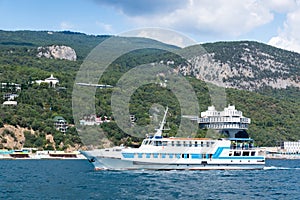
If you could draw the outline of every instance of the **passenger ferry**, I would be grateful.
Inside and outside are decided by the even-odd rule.
[[[82,153],[94,166],[96,170],[134,170],[138,169],[147,170],[252,170],[263,169],[265,164],[265,159],[264,154],[254,147],[253,139],[247,138],[222,138],[218,139],[202,138],[186,138],[170,137],[166,138],[162,136],[163,126],[164,128],[168,107],[165,111],[163,119],[155,134],[144,139],[140,147],[138,148],[133,148],[121,146],[110,148],[91,150],[93,151],[83,151]],[[220,116],[221,112],[215,112]],[[238,123],[232,123],[233,125]]]

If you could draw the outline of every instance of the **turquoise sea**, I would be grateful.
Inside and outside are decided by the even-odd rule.
[[[206,171],[94,171],[93,167],[87,160],[0,160],[0,199],[91,199],[200,199],[296,199],[300,199],[300,160],[267,160],[266,166],[266,170],[244,171],[220,171],[216,170]]]

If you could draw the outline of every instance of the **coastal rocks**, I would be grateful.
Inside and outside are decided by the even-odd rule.
[[[2,146],[2,148],[13,149],[21,149],[25,143],[25,140],[24,131],[31,131],[28,129],[19,127],[18,125],[17,127],[10,125],[4,125],[4,127],[0,128],[0,139],[1,139],[0,143]]]
[[[23,128],[17,125],[16,127],[12,125],[4,124],[0,129],[0,149],[24,149],[22,148],[27,147],[29,146],[24,146],[26,141],[26,136],[25,138],[26,132],[31,134],[34,138],[35,137],[37,133],[32,130],[33,129]],[[54,150],[58,150],[56,149],[56,145],[53,134],[46,134],[45,137],[46,142],[47,140],[47,144],[43,147],[46,148],[50,148]],[[81,146],[75,143],[73,147],[69,145],[67,149],[65,149],[66,152],[70,152],[78,150]],[[60,146],[61,148],[64,146]],[[64,145],[63,142],[62,145]]]
[[[58,59],[65,60],[76,61],[77,57],[75,50],[68,46],[60,45],[62,46],[56,45],[51,45],[53,46],[42,47],[38,47],[37,50],[38,52],[37,57],[42,57]]]
[[[53,149],[55,149],[55,143],[54,138],[52,134],[48,134],[44,136],[46,137],[45,138],[48,142],[47,147],[52,146]]]

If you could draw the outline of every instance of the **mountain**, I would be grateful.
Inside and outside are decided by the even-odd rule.
[[[78,57],[78,59],[83,59],[87,56],[91,49],[92,49],[96,46],[101,42],[109,37],[105,35],[99,36],[88,35],[81,33],[66,31],[57,32],[47,31],[0,31],[0,44],[2,48],[13,48],[17,49],[21,47],[31,49],[35,49],[39,47],[43,47],[55,45],[63,45],[71,47],[73,49],[75,49]]]
[[[261,43],[250,41],[240,41],[236,42],[220,42],[203,44],[202,46],[207,52],[200,55],[195,55],[188,59],[189,63],[184,66],[179,66],[179,71],[186,75],[192,75],[199,79],[216,84],[220,86],[252,91],[258,91],[264,88],[269,87],[276,89],[291,87],[300,88],[300,54],[280,49]],[[188,47],[189,51],[193,52],[193,49],[199,49],[198,45],[192,47]]]
[[[256,140],[259,145],[273,145],[282,140],[300,140],[300,134],[300,110],[299,71],[300,58],[299,54],[280,49],[261,43],[250,41],[220,42],[191,46],[183,49],[161,43],[157,41],[143,38],[128,38],[128,42],[138,42],[147,45],[155,45],[174,50],[174,54],[154,49],[147,49],[137,50],[121,56],[112,63],[104,74],[99,83],[115,86],[122,75],[137,66],[148,63],[164,63],[183,74],[193,87],[196,93],[201,111],[205,110],[211,103],[208,88],[208,82],[225,88],[227,103],[235,105],[237,109],[243,111],[244,115],[252,119],[252,123],[249,128],[249,135]],[[40,31],[0,31],[0,83],[16,83],[21,85],[22,91],[16,91],[13,85],[0,90],[1,97],[9,93],[17,93],[18,106],[14,107],[3,107],[0,111],[0,139],[0,146],[5,147],[13,145],[51,149],[65,149],[82,144],[76,129],[72,127],[64,134],[55,129],[52,121],[54,117],[61,116],[70,124],[74,124],[72,112],[72,94],[74,82],[77,72],[88,53],[106,39],[114,36],[96,36],[66,31],[62,32]],[[149,111],[155,102],[170,107],[170,135],[175,134],[180,122],[180,109],[179,104],[171,90],[155,84],[149,84],[138,89],[134,94],[130,103],[130,113],[136,117],[136,124],[143,125],[151,123]],[[133,144],[140,142],[140,138],[130,137],[117,127],[116,123],[111,122],[100,125],[109,139],[113,144]],[[110,97],[115,88],[96,91],[96,113],[98,117],[112,116]],[[45,84],[38,85],[33,82],[37,80],[44,80],[52,75],[59,79],[59,88],[52,88]],[[18,142],[13,140],[13,128],[7,129],[9,124],[20,130],[26,129],[23,134],[26,139]],[[198,136],[205,136],[205,132],[199,131]],[[11,145],[4,144],[7,140],[12,140]],[[163,79],[163,74],[159,74],[158,80]],[[6,100],[1,98],[0,104]],[[94,142],[102,142],[95,139]]]

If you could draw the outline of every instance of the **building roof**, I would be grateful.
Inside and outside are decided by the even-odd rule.
[[[56,116],[52,119],[55,121],[59,121],[62,120],[67,121],[61,116]]]
[[[2,104],[5,105],[17,105],[17,101],[6,101]]]
[[[52,76],[54,75],[52,73],[50,77],[45,79],[45,81],[48,80],[54,80],[58,81],[58,79]]]

